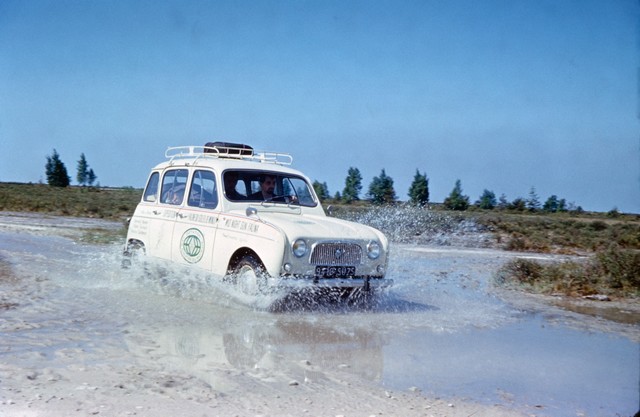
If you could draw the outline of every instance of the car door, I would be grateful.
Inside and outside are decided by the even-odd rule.
[[[147,251],[149,255],[168,260],[171,260],[171,243],[173,236],[174,224],[184,197],[188,176],[188,170],[171,168],[163,171],[160,187],[159,200],[153,206],[147,215],[149,222],[148,228]],[[153,197],[157,200],[158,196]]]
[[[216,237],[217,224],[220,212],[219,189],[214,171],[210,169],[199,168],[193,170],[191,175],[186,198],[177,215],[174,226],[171,253],[172,261],[183,264],[191,264],[210,271],[213,264],[213,247]]]
[[[152,171],[149,177],[144,191],[142,200],[137,206],[133,217],[131,218],[128,229],[128,235],[129,243],[132,241],[141,242],[146,253],[152,256],[156,256],[154,252],[154,246],[151,242],[158,238],[154,236],[159,213],[159,191],[161,171]]]

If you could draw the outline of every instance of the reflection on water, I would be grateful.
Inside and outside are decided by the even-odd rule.
[[[257,321],[240,322],[214,327],[209,324],[195,324],[167,327],[163,326],[154,333],[146,332],[144,344],[137,343],[135,337],[127,342],[131,351],[152,355],[169,367],[188,371],[214,386],[218,385],[216,370],[232,368],[262,378],[266,375],[296,377],[297,367],[308,365],[319,371],[346,371],[370,381],[380,381],[383,370],[382,339],[374,332],[362,329],[342,331],[330,326],[304,320],[300,321],[290,318],[282,318],[272,321],[265,316],[265,322]]]

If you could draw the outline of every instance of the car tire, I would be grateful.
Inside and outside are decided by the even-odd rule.
[[[144,262],[141,262],[146,253],[144,245],[142,242],[136,241],[132,241],[127,244],[127,247],[123,254],[121,265],[123,269],[128,269],[135,265],[139,265]]]
[[[232,275],[232,280],[238,291],[244,294],[254,296],[267,293],[267,275],[261,263],[252,255],[245,255],[238,263],[234,269]]]

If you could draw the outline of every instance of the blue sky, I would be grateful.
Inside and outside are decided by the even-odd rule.
[[[219,140],[247,143],[259,149],[293,153],[295,166],[316,181],[326,182],[332,194],[343,189],[348,167],[357,167],[363,175],[363,193],[383,168],[393,179],[397,197],[404,201],[416,170],[428,174],[432,201],[443,201],[460,178],[464,192],[475,202],[485,188],[511,199],[527,197],[532,186],[542,201],[553,194],[588,210],[606,211],[616,207],[621,211],[640,213],[639,5],[637,1],[568,0],[334,1],[75,1],[1,0],[0,15],[0,181],[37,182],[44,179],[45,158],[56,148],[74,181],[77,162],[83,152],[101,185],[143,187],[150,167],[163,159],[165,147]]]

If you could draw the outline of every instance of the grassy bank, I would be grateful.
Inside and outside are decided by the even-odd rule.
[[[471,214],[478,223],[484,226],[493,232],[497,242],[506,250],[549,253],[572,254],[601,251],[614,244],[624,249],[640,249],[640,216],[623,214],[613,217],[607,214],[599,213],[588,213],[578,214],[558,213],[548,214],[540,213],[487,212]]]
[[[0,183],[0,211],[7,211],[33,212],[69,216],[99,218],[113,220],[121,220],[132,215],[143,191],[138,189],[128,188],[65,187],[53,187],[41,184]]]
[[[622,249],[616,245],[612,245],[608,249],[596,252],[593,256],[581,261],[567,261],[556,263],[545,263],[524,259],[517,259],[509,262],[502,267],[496,275],[498,284],[517,289],[523,289],[529,292],[549,295],[586,296],[598,295],[613,298],[640,298],[640,251]]]
[[[588,256],[582,261],[568,261],[549,263],[523,259],[517,259],[504,265],[497,273],[497,283],[508,287],[546,295],[559,294],[572,297],[605,296],[609,298],[640,298],[640,217],[636,215],[617,215],[590,213],[571,215],[565,213],[551,214],[504,214],[486,213],[478,216],[478,222],[493,230],[495,238],[505,250],[565,254],[573,255],[579,254]]]

